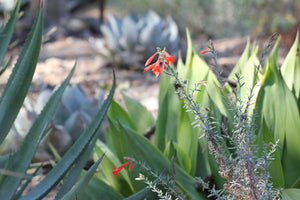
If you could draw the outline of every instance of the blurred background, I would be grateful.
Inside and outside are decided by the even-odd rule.
[[[14,149],[19,143],[16,137],[21,141],[35,117],[49,97],[53,88],[62,82],[76,62],[76,70],[67,93],[61,103],[63,107],[57,115],[52,124],[57,132],[64,132],[75,133],[75,128],[78,132],[67,139],[53,138],[63,143],[53,142],[61,154],[74,141],[89,122],[90,118],[105,96],[105,91],[112,86],[112,68],[116,70],[117,82],[117,88],[114,99],[122,104],[122,92],[141,103],[156,116],[158,108],[159,79],[152,74],[143,72],[144,64],[148,57],[156,51],[156,47],[164,48],[176,58],[181,57],[184,61],[186,48],[186,28],[188,28],[193,40],[195,47],[198,51],[205,50],[209,44],[209,40],[213,40],[218,58],[219,69],[225,77],[238,61],[248,41],[255,42],[263,50],[272,34],[276,32],[281,35],[281,47],[279,53],[279,64],[282,62],[293,42],[300,25],[300,0],[184,0],[71,0],[43,0],[44,14],[44,35],[39,60],[27,100],[15,124],[15,132],[10,143],[4,149],[0,149],[0,153],[8,148]],[[0,91],[3,89],[33,23],[40,0],[22,0],[21,12],[15,30],[13,41],[6,56],[5,61],[11,60],[10,66],[0,78]],[[0,0],[0,25],[3,26],[9,18],[10,13],[14,6],[15,0]],[[35,159],[39,162],[48,158],[49,154],[44,148]],[[212,63],[212,55],[208,54],[202,56],[208,63]],[[63,109],[69,107],[76,109]]]

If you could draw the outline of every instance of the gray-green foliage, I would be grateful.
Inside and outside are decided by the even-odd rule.
[[[128,15],[122,19],[114,15],[109,15],[107,24],[101,26],[101,30],[105,38],[105,45],[104,44],[99,41],[94,44],[96,49],[102,54],[107,56],[113,63],[126,66],[130,68],[140,68],[143,66],[144,62],[156,49],[158,47],[164,48],[165,46],[169,51],[169,53],[173,53],[178,52],[180,43],[179,36],[178,27],[171,17],[167,17],[165,20],[153,11],[149,11],[141,15]],[[107,48],[103,48],[106,45]]]

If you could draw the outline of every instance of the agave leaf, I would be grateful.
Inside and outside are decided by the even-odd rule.
[[[150,112],[142,105],[137,101],[127,96],[123,93],[123,98],[125,102],[128,113],[133,121],[134,121],[137,128],[137,132],[142,133],[144,133],[147,129],[155,124],[155,120],[151,112]]]
[[[300,199],[300,189],[285,189],[280,192],[282,200],[293,200]]]
[[[9,169],[15,172],[22,173],[26,173],[26,171],[31,162],[32,159],[41,141],[41,138],[43,138],[44,132],[47,126],[55,112],[57,106],[65,88],[66,88],[74,71],[74,67],[73,69],[67,78],[57,91],[54,93],[44,108],[41,113],[33,124],[23,142],[20,148],[11,158],[10,165]],[[4,182],[0,186],[0,195],[6,196],[9,200],[13,196],[19,185],[22,179],[16,177],[8,176],[4,178]]]
[[[24,191],[31,182],[32,181],[32,176],[33,177],[37,175],[39,171],[42,166],[43,165],[39,165],[35,170],[33,174],[30,175],[31,177],[30,179],[27,179],[25,183],[21,185],[21,186],[18,190],[14,195],[12,198],[13,199],[19,199]]]
[[[62,199],[63,197],[75,195],[70,191],[73,191],[75,187],[77,191],[83,190],[82,189],[83,185],[79,186],[75,186],[79,183],[74,184],[80,175],[92,151],[94,146],[97,139],[95,136],[91,142],[91,143],[77,159],[74,164],[73,168],[68,173],[66,178],[64,181],[62,186],[56,196],[55,199]],[[101,161],[104,155],[104,154],[98,159],[99,160],[93,164],[95,164],[100,161]],[[82,178],[80,180],[82,183]],[[89,171],[91,170],[92,166]],[[98,134],[94,135],[97,136],[97,135]]]
[[[300,176],[300,172],[297,167],[300,165],[300,150],[299,146],[300,138],[299,132],[300,128],[300,119],[298,106],[295,97],[289,89],[284,80],[279,70],[278,71],[277,59],[279,39],[271,53],[267,63],[267,69],[257,98],[255,107],[258,114],[257,123],[261,130],[266,128],[272,134],[275,140],[279,139],[279,144],[280,148],[278,148],[281,157],[286,187],[290,187]],[[264,119],[266,124],[262,123]],[[262,126],[266,125],[266,127]]]
[[[20,4],[21,0],[18,0],[16,3],[14,10],[13,10],[9,19],[3,30],[0,31],[0,39],[1,37],[0,44],[0,65],[2,64],[4,57],[9,45],[9,43],[13,34],[14,28],[18,18],[19,8],[20,10]]]
[[[134,200],[141,199],[145,199],[151,190],[151,189],[147,187],[130,196],[123,199],[124,200]]]
[[[97,177],[93,177],[83,192],[78,198],[78,200],[93,200],[97,199],[106,200],[121,200],[125,197],[122,196],[109,185],[106,182],[96,178]],[[75,199],[77,198],[72,198]]]
[[[86,96],[82,90],[79,85],[75,85],[67,87],[65,92],[64,93],[62,97],[62,102],[66,107],[66,108],[72,112],[74,112],[78,110],[84,102],[85,101],[87,97]]]
[[[83,177],[81,177],[79,181],[73,186],[71,190],[64,195],[63,198],[58,198],[56,199],[67,200],[71,200],[76,199],[77,194],[78,195],[81,195],[84,189],[87,185],[93,176],[98,166],[102,160],[105,154],[104,154],[97,160],[99,161],[95,162],[85,174]],[[90,150],[85,152],[91,153],[89,151],[93,149],[91,147]],[[95,138],[94,140],[96,141]]]
[[[110,185],[114,190],[118,191],[121,195],[126,196],[128,196],[135,192],[134,191],[134,190],[128,175],[125,170],[121,171],[121,173],[117,176],[113,176],[112,171],[113,167],[116,166],[121,166],[122,163],[119,160],[116,156],[104,143],[99,140],[98,140],[95,147],[94,158],[97,159],[105,152],[105,156],[100,166],[99,167],[101,174],[97,175],[97,178],[102,179],[110,183]]]
[[[113,85],[108,96],[106,100],[101,107],[94,119],[76,142],[68,151],[57,164],[47,175],[36,187],[27,194],[20,199],[25,200],[39,199],[46,195],[62,178],[72,166],[76,160],[82,153],[85,148],[89,145],[91,141],[97,133],[99,133],[100,126],[105,117],[110,104],[112,100],[115,88],[115,73],[114,78]]]
[[[0,128],[1,126],[0,135],[0,145],[7,135],[22,105],[28,91],[35,69],[38,59],[41,44],[42,34],[43,19],[42,14],[42,9],[39,10],[37,17],[30,33],[20,54],[18,60],[10,77],[5,87],[1,97],[0,106]]]
[[[114,147],[119,154],[119,160],[125,156],[129,156],[143,163],[151,169],[151,171],[161,173],[165,169],[167,174],[172,174],[172,169],[171,164],[153,144],[148,140],[139,134],[135,131],[119,123],[119,131],[113,131],[112,133],[114,138],[113,143]],[[184,192],[191,198],[196,199],[205,199],[201,194],[197,192],[194,186],[194,179],[189,175],[180,167],[176,163],[176,175],[178,184],[183,187]],[[137,190],[141,190],[145,185],[138,182],[134,180],[138,175],[137,168],[134,167],[132,171],[129,174],[130,177],[134,186]],[[117,122],[109,121],[112,123],[117,124]],[[143,174],[146,176],[148,174]]]

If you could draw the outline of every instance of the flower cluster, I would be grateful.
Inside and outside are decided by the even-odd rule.
[[[145,64],[146,68],[145,67],[144,71],[147,71],[151,69],[152,71],[156,76],[156,77],[160,75],[162,71],[165,67],[166,63],[169,65],[173,64],[175,60],[176,59],[164,50],[162,51],[159,50],[151,56],[146,62]],[[156,55],[158,55],[158,58],[156,62],[150,65],[150,64]],[[161,65],[162,63],[162,67]]]
[[[130,164],[129,169],[129,171],[131,171],[133,167],[134,162],[133,164],[132,161],[130,157],[125,157],[126,160],[130,160],[128,161],[120,166],[121,167],[114,167],[113,169],[113,173],[112,171],[113,175],[114,176],[119,174],[119,173],[125,166]]]

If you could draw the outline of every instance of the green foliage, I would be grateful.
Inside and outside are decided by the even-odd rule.
[[[67,87],[75,69],[74,67],[67,78],[53,93],[33,123],[24,140],[20,148],[14,152],[0,157],[0,167],[1,171],[0,178],[0,195],[6,199],[41,199],[49,193],[58,183],[62,181],[62,185],[57,195],[56,199],[72,199],[81,194],[103,158],[104,153],[86,173],[83,172],[83,168],[87,161],[93,149],[95,143],[100,131],[100,126],[105,117],[113,97],[115,86],[115,76],[111,91],[101,107],[96,113],[88,127],[75,143],[46,176],[36,187],[24,195],[23,193],[28,185],[37,174],[41,166],[33,173],[29,174],[30,165],[33,157],[38,147],[49,132],[48,127],[48,123],[52,120],[64,91]],[[1,95],[0,108],[0,144],[3,142],[12,126],[21,107],[30,86],[38,59],[42,38],[43,16],[43,12],[40,7],[35,22],[21,52],[8,81]],[[19,0],[5,28],[3,29],[4,33],[0,52],[6,52],[7,46],[10,40],[17,16],[20,4]],[[3,43],[4,39],[8,43]],[[81,178],[78,177],[82,174]]]
[[[109,119],[109,129],[106,137],[110,144],[97,143],[97,148],[102,150],[96,151],[94,156],[97,160],[106,150],[110,154],[105,173],[96,177],[100,180],[105,180],[111,186],[111,190],[116,191],[129,198],[145,190],[148,184],[148,195],[155,193],[168,195],[180,198],[183,193],[189,199],[204,199],[205,192],[200,189],[204,187],[214,195],[227,199],[218,191],[203,183],[199,183],[198,192],[192,184],[195,180],[191,178],[197,176],[205,180],[210,179],[210,183],[217,185],[219,189],[223,188],[228,195],[241,195],[246,185],[239,188],[232,189],[230,185],[246,176],[240,171],[242,167],[241,162],[255,163],[255,168],[249,179],[253,181],[256,188],[257,183],[263,183],[258,190],[262,198],[268,198],[276,196],[279,192],[283,199],[299,198],[299,184],[300,176],[298,168],[300,160],[299,149],[299,108],[297,92],[297,80],[299,69],[299,58],[297,50],[299,46],[298,35],[280,70],[277,62],[279,38],[268,58],[263,69],[259,68],[262,64],[257,57],[257,46],[251,51],[249,43],[229,78],[232,83],[236,83],[236,87],[232,88],[227,82],[223,87],[218,78],[193,48],[191,39],[188,35],[188,47],[186,61],[178,60],[176,72],[185,85],[180,85],[180,80],[176,80],[171,76],[169,80],[166,74],[162,74],[159,97],[159,113],[156,123],[156,129],[153,143],[142,136],[146,127],[138,131],[135,126],[136,116],[131,115],[132,109],[128,107],[128,114],[121,106],[115,105],[111,108]],[[120,166],[125,156],[133,157],[134,167],[130,173],[124,170],[118,176],[106,175],[113,166]],[[229,180],[222,172],[222,166],[232,170],[233,180]],[[117,185],[123,181],[130,190],[125,191]],[[183,94],[179,91],[185,87],[188,92],[183,99],[178,98]],[[135,111],[135,115],[143,116],[145,109]],[[133,178],[144,177],[144,184]],[[140,107],[139,103],[132,101],[131,108],[135,104]],[[219,144],[218,149],[212,150],[215,144]],[[196,84],[203,80],[207,85]],[[164,180],[169,184],[169,188],[164,186]],[[220,164],[220,159],[227,162]],[[126,102],[131,98],[125,96]],[[143,176],[137,175],[139,171]],[[224,183],[230,184],[228,188]],[[150,122],[148,127],[153,126]],[[165,177],[160,178],[160,174]]]

